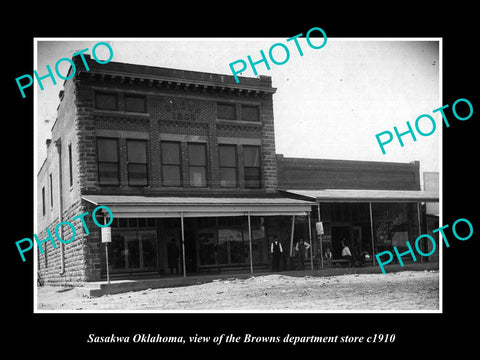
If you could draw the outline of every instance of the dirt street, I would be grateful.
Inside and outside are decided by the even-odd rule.
[[[425,270],[423,271],[406,271],[383,274],[358,274],[323,277],[302,276],[298,277],[276,274],[258,276],[247,279],[237,279],[219,280],[204,284],[183,287],[156,289],[103,296],[96,298],[87,298],[76,295],[74,290],[62,289],[55,287],[38,287],[37,310],[111,311],[119,310],[126,311],[161,310],[178,311],[265,311],[319,311],[332,310],[337,311],[390,310],[439,310],[439,271]]]

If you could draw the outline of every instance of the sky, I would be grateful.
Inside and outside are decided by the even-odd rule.
[[[269,59],[270,71],[263,63],[256,66],[257,74],[272,76],[272,85],[278,90],[273,94],[276,152],[287,157],[400,162],[420,161],[420,171],[437,172],[441,170],[441,139],[442,127],[441,114],[432,112],[441,106],[441,57],[439,39],[411,38],[352,39],[328,38],[324,47],[316,49],[309,46],[304,37],[298,40],[304,56],[300,55],[293,42],[286,39],[297,34],[287,34],[282,38],[176,38],[132,39],[106,38],[36,39],[36,69],[40,75],[45,74],[47,63],[53,69],[59,59],[72,56],[74,52],[88,48],[85,53],[91,54],[94,45],[101,41],[108,42],[114,51],[112,61],[232,75],[229,64],[240,59],[247,61],[248,54],[254,61],[260,59],[260,49],[266,53],[274,43],[284,43],[289,50],[290,58],[284,65],[276,65]],[[45,140],[50,137],[50,130],[54,123],[59,102],[58,94],[63,88],[63,81],[57,77],[57,85],[45,79],[43,92],[35,83],[37,143],[35,147],[38,168],[45,158]],[[417,142],[408,135],[402,137],[404,148],[396,140],[385,146],[386,154],[382,153],[374,135],[387,130],[392,132],[395,125],[401,133],[407,130],[407,120],[414,127],[415,121],[421,114],[429,114],[436,120],[437,128],[432,135],[424,137],[416,134]],[[109,57],[107,47],[99,46],[95,54],[101,60]],[[279,46],[272,55],[280,62],[285,55]],[[69,62],[63,61],[59,68],[60,74],[66,75]],[[256,77],[249,65],[240,76]],[[431,128],[431,124],[422,121],[419,126],[426,134]],[[324,38],[315,38],[312,31],[312,43],[319,47]]]

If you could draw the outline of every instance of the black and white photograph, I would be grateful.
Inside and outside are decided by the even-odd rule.
[[[474,339],[474,332],[451,332],[465,320],[475,298],[474,258],[478,253],[475,178],[475,125],[478,115],[478,96],[472,90],[473,79],[470,23],[422,25],[400,28],[393,14],[391,24],[385,17],[362,28],[322,18],[287,23],[278,19],[278,26],[214,27],[148,27],[151,31],[96,27],[67,31],[27,30],[15,46],[17,60],[6,75],[13,114],[7,125],[21,128],[23,136],[7,151],[4,179],[17,171],[7,213],[7,255],[15,272],[6,280],[19,322],[39,334],[70,334],[60,345],[86,350],[148,347],[153,350],[199,351],[257,347],[317,351],[318,356],[358,348],[360,356],[385,351],[403,351],[433,342],[459,344],[462,339]],[[8,130],[12,140],[21,130]]]
[[[417,116],[440,108],[441,39],[329,39],[316,27],[309,37],[295,39],[299,47],[284,39],[174,39],[80,40],[36,39],[39,69],[55,62],[56,75],[68,79],[54,86],[44,79],[44,90],[37,91],[37,238],[48,239],[47,228],[58,240],[41,242],[36,249],[37,310],[82,311],[308,311],[441,311],[438,237],[414,239],[439,227],[439,183],[440,143],[438,134],[426,136],[437,125]],[[237,76],[227,65],[245,57],[248,69]],[[395,134],[394,125],[403,133],[389,143],[375,133]],[[405,119],[417,128],[409,132]],[[102,231],[108,222],[108,236]]]

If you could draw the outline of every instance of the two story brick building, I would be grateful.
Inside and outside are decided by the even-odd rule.
[[[101,243],[100,230],[88,215],[84,217],[89,233],[85,231],[80,220],[71,221],[74,216],[91,211],[98,205],[108,206],[113,212],[112,241],[109,245],[109,269],[112,276],[144,273],[168,274],[178,268],[183,275],[211,268],[246,266],[251,268],[268,264],[269,243],[275,234],[285,242],[289,232],[288,220],[293,215],[305,215],[311,211],[311,203],[288,198],[278,193],[272,98],[275,92],[270,77],[242,78],[238,85],[232,76],[169,69],[112,62],[100,65],[86,56],[89,67],[87,72],[80,60],[74,58],[77,70],[75,76],[65,82],[61,92],[57,118],[52,128],[52,139],[47,141],[47,157],[38,174],[38,234],[40,239],[46,238],[46,227],[52,231],[61,221],[70,221],[75,225],[76,239],[55,249],[50,241],[43,243],[44,252],[38,254],[39,275],[47,282],[70,283],[103,279],[106,273],[105,246]],[[70,239],[72,230],[67,226],[59,226],[62,239]],[[176,247],[178,256],[169,254],[168,247]]]

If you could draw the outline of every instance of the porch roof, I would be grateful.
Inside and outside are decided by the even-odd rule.
[[[115,216],[119,218],[132,217],[158,217],[162,218],[181,217],[244,216],[248,214],[255,216],[296,215],[306,215],[311,209],[315,202],[294,199],[283,197],[258,197],[254,198],[244,197],[162,197],[117,195],[85,195],[81,198],[97,206],[103,205],[108,206]]]
[[[320,202],[439,202],[439,194],[425,191],[401,190],[375,190],[353,189],[320,189],[316,190],[280,190],[287,195],[292,194]]]

